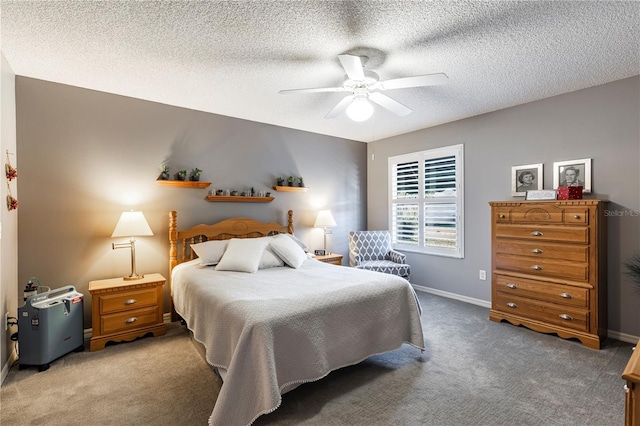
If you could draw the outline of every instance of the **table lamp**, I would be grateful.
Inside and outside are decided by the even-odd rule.
[[[121,237],[130,237],[130,241],[126,243],[112,243],[112,249],[127,248],[131,248],[131,274],[127,277],[122,277],[126,280],[135,280],[144,278],[144,275],[138,275],[136,271],[135,248],[135,236],[152,236],[153,234],[142,212],[140,211],[129,211],[122,213],[118,222],[111,236],[112,238]]]
[[[330,210],[319,210],[316,220],[313,227],[322,227],[324,230],[324,248],[326,255],[327,253],[326,235],[332,232],[327,230],[328,227],[333,227],[337,226],[337,225],[332,215]]]

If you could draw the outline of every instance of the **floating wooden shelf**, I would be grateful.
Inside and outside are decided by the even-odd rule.
[[[206,201],[215,202],[242,202],[263,203],[272,202],[274,199],[274,197],[260,197],[238,196],[224,196],[210,195],[206,197]]]
[[[159,179],[155,181],[157,184],[162,186],[181,187],[201,188],[205,188],[209,186],[212,182],[198,181],[192,181],[184,180],[186,181],[170,180],[163,180]]]
[[[305,192],[310,188],[306,187],[286,186],[274,186],[273,189],[277,191],[292,192]]]

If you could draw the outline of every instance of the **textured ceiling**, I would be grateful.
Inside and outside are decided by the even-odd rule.
[[[640,3],[611,1],[432,1],[50,1],[1,1],[1,49],[15,74],[249,120],[366,142],[380,139],[640,74]],[[447,85],[385,91],[385,94],[413,109],[413,113],[401,118],[377,106],[372,120],[356,124],[343,114],[335,119],[323,118],[346,93],[277,94],[282,89],[341,86],[345,74],[336,56],[345,52],[369,57],[365,68],[377,72],[382,80],[442,72],[450,77]]]

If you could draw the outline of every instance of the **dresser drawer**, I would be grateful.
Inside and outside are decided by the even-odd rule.
[[[101,317],[101,326],[103,334],[115,333],[137,329],[147,326],[152,326],[157,324],[162,321],[158,317],[158,312],[156,307],[150,307],[137,310],[123,312],[116,314],[108,315]]]
[[[581,288],[567,285],[555,284],[515,277],[504,276],[498,275],[496,279],[496,291],[505,295],[519,297],[531,298],[558,304],[583,308],[588,308],[588,298],[589,290],[585,288]]]
[[[147,306],[153,306],[157,305],[157,292],[155,287],[118,293],[101,295],[99,296],[100,314],[108,314],[128,310],[138,309]]]
[[[587,331],[589,327],[589,313],[587,310],[566,306],[557,305],[536,300],[513,296],[497,292],[496,298],[493,302],[493,309],[507,313],[524,317],[580,331]]]
[[[589,282],[589,269],[588,264],[540,259],[533,259],[529,257],[520,256],[497,253],[495,256],[495,266],[497,270],[511,271],[522,273],[536,277],[548,277],[580,281],[585,282]]]
[[[495,234],[496,238],[514,238],[537,241],[563,242],[589,244],[589,228],[585,227],[567,227],[545,226],[513,225],[497,224],[495,227]]]
[[[564,220],[565,224],[570,224],[587,225],[589,222],[589,211],[587,208],[573,207],[565,208],[564,216]]]
[[[589,246],[579,245],[555,244],[544,242],[525,242],[509,239],[497,239],[495,245],[495,249],[496,253],[502,253],[523,256],[531,256],[532,260],[539,259],[552,259],[565,260],[584,263],[588,262],[589,250]]]

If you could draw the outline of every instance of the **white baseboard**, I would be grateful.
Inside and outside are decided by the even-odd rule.
[[[8,359],[8,360],[2,368],[1,374],[0,385],[3,383],[8,374],[10,368],[13,363],[18,359],[17,355],[15,351],[12,351]]]
[[[491,308],[491,302],[459,295],[457,294],[422,286],[414,284],[412,285],[416,290],[448,298],[453,299],[487,308]],[[614,339],[629,343],[639,343],[640,337],[627,334],[615,331],[609,330],[607,332],[608,337]]]

